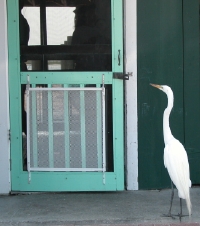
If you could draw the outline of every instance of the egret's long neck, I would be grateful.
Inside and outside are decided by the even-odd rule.
[[[163,128],[164,140],[165,144],[171,139],[173,138],[169,124],[169,119],[171,111],[173,107],[174,98],[173,97],[173,93],[169,92],[171,93],[167,94],[168,100],[168,105],[164,112],[163,119]]]

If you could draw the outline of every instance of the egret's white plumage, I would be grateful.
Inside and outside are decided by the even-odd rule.
[[[165,85],[160,85],[150,84],[153,86],[165,92],[168,98],[168,103],[167,107],[164,112],[163,117],[163,132],[165,145],[164,152],[164,164],[168,171],[170,177],[173,183],[176,187],[177,188],[179,197],[186,200],[187,207],[188,209],[189,215],[191,215],[191,211],[190,190],[191,184],[190,177],[190,173],[188,159],[187,154],[182,144],[172,135],[171,130],[169,124],[169,119],[170,113],[173,107],[174,97],[173,98],[173,93],[170,87]],[[171,213],[171,206],[170,208],[170,215]]]

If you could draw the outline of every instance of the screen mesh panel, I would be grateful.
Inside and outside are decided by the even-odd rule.
[[[27,136],[27,151],[28,169],[31,171],[105,171],[105,162],[104,137],[103,133],[104,127],[104,98],[102,98],[103,88],[77,88],[29,88],[27,102],[27,123],[28,127]]]

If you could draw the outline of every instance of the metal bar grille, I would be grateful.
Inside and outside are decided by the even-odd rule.
[[[64,85],[64,87],[52,87],[49,84],[47,88],[37,88],[32,86],[31,89],[28,85],[27,96],[27,157],[28,171],[98,171],[105,172],[105,119],[105,97],[104,86],[97,85],[96,87],[86,87],[82,85],[79,87],[71,87],[68,85]]]

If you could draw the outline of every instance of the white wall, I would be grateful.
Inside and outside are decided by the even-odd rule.
[[[7,24],[6,17],[7,19],[6,10],[6,0],[1,0],[0,3],[0,41],[1,39],[0,46],[0,100],[0,194],[5,194],[9,193],[10,189],[10,174],[9,161],[10,145],[8,137],[9,124],[8,95],[8,66],[7,45]]]
[[[137,0],[125,0],[125,13],[124,17],[125,33],[125,73],[132,72],[132,76],[130,76],[128,81],[126,81],[125,86],[126,108],[126,147],[127,151],[126,156],[127,160],[126,162],[127,176],[126,181],[127,179],[127,190],[138,190],[138,140],[137,133],[138,135],[137,122]]]

